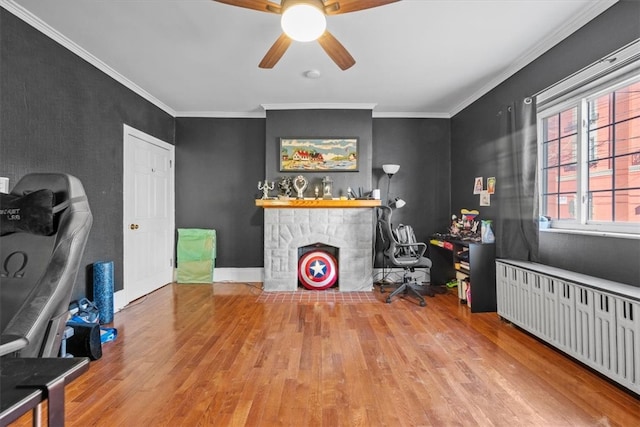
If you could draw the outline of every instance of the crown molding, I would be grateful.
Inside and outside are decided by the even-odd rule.
[[[265,111],[272,110],[289,110],[312,109],[350,109],[373,110],[377,104],[375,103],[292,103],[288,104],[261,104],[261,106]]]
[[[452,117],[449,113],[435,112],[377,112],[373,111],[373,118],[413,118],[448,119]]]
[[[537,44],[514,61],[511,64],[506,70],[496,76],[486,84],[468,97],[451,110],[450,117],[454,116],[468,106],[493,89],[530,63],[593,19],[618,2],[618,0],[598,0],[590,2],[590,5],[563,26]]]
[[[130,80],[93,55],[47,24],[39,18],[12,0],[0,0],[0,6],[42,33],[72,52],[129,89],[175,118],[176,112],[170,107]]]
[[[250,112],[237,112],[215,111],[177,111],[173,117],[190,118],[266,118],[266,111]]]
[[[187,118],[266,118],[266,108],[263,112],[235,112],[213,111],[177,111],[174,117]],[[378,112],[372,111],[372,118],[418,118],[422,119],[427,118],[448,119],[452,117],[448,113],[432,112]],[[367,108],[354,107],[354,104],[349,104],[351,108],[345,107],[345,104],[340,104],[340,107],[336,107],[335,105],[327,106],[327,104],[304,104],[304,107],[299,104],[294,104],[298,107],[293,109],[291,105],[278,104],[284,106],[281,108],[269,108],[272,110],[310,109],[371,109]]]
[[[235,112],[213,111],[177,111],[174,117],[189,118],[266,118],[266,110],[261,112]],[[447,119],[451,118],[450,114],[437,112],[433,113],[429,112],[378,112],[372,111],[372,118],[418,118],[423,119],[427,118],[434,119]],[[282,110],[291,109],[336,109],[333,107],[320,107],[315,104],[309,104],[309,108],[277,108]],[[342,105],[341,109],[347,109]]]

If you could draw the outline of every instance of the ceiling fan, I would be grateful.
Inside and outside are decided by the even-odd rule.
[[[329,56],[342,70],[346,70],[355,64],[355,60],[344,47],[326,28],[326,16],[342,14],[385,5],[400,0],[281,0],[279,4],[269,0],[212,0],[222,3],[254,10],[282,15],[281,22],[283,32],[271,47],[259,64],[259,68],[273,68],[293,41],[309,41],[316,40]]]

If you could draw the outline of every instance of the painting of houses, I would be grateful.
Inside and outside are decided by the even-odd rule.
[[[358,138],[319,138],[315,139],[307,138],[280,138],[280,171],[358,171]]]

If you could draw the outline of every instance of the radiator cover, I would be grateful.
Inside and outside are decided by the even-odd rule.
[[[535,263],[502,259],[496,261],[497,311],[498,315],[552,345],[632,391],[640,394],[640,288]]]

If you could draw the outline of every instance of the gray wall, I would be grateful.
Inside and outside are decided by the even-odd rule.
[[[323,176],[330,176],[333,181],[333,196],[346,195],[347,187],[371,189],[372,110],[273,110],[267,112],[266,129],[266,145],[265,168],[267,179],[272,180],[285,176],[295,177],[301,173],[279,172],[279,137],[317,138],[328,137],[357,137],[359,141],[359,171],[355,172],[311,173],[302,173],[309,183],[306,193],[306,197],[313,197],[315,184],[320,184]]]
[[[216,230],[217,240],[216,267],[261,267],[263,263],[262,249],[263,245],[262,210],[255,206],[255,200],[258,196],[257,182],[264,179],[265,139],[265,119],[235,119],[177,118],[176,123],[176,221],[177,228],[207,228]]]
[[[448,225],[450,212],[450,119],[379,118],[374,120],[373,127],[374,145],[373,160],[374,186],[380,188],[384,198],[389,184],[387,176],[382,170],[382,165],[386,163],[399,164],[401,170],[391,178],[390,192],[392,196],[400,197],[408,203],[405,207],[395,210],[392,217],[394,224],[410,224],[414,229],[417,239],[424,241],[434,232],[443,232]]]
[[[12,187],[24,174],[35,172],[62,172],[71,174],[81,179],[88,197],[94,219],[74,294],[74,299],[92,292],[92,277],[90,267],[94,262],[112,260],[115,265],[115,289],[122,289],[122,199],[123,122],[149,134],[173,144],[174,126],[173,118],[5,10],[0,9],[0,176],[9,176]]]
[[[478,208],[484,218],[495,218],[499,202],[500,182],[496,184],[496,196],[490,208],[478,207],[478,196],[471,195],[474,176],[497,176],[497,159],[496,144],[498,140],[498,111],[510,102],[530,96],[577,71],[611,52],[640,37],[640,1],[620,1],[605,12],[451,119],[452,137],[452,182],[451,186],[452,210],[457,213],[462,208]],[[640,287],[640,240],[622,239],[608,237],[582,236],[554,233],[540,233],[540,262],[574,271],[634,285]]]
[[[263,265],[263,210],[254,206],[254,199],[260,197],[256,182],[266,179],[275,180],[282,176],[296,174],[279,172],[279,137],[329,137],[346,136],[359,138],[360,159],[359,172],[340,172],[331,174],[336,195],[348,187],[369,189],[379,187],[385,195],[387,180],[381,169],[381,164],[398,162],[402,170],[393,178],[392,193],[405,199],[408,205],[394,214],[394,221],[413,225],[418,237],[426,239],[429,234],[443,230],[448,222],[449,208],[449,119],[372,119],[370,110],[278,110],[268,112],[266,119],[216,119],[178,118],[176,126],[177,149],[176,154],[176,222],[178,227],[216,228],[218,235],[218,267],[255,267]],[[313,183],[319,182],[326,173],[302,173],[310,184],[307,195],[311,197],[313,193]]]

